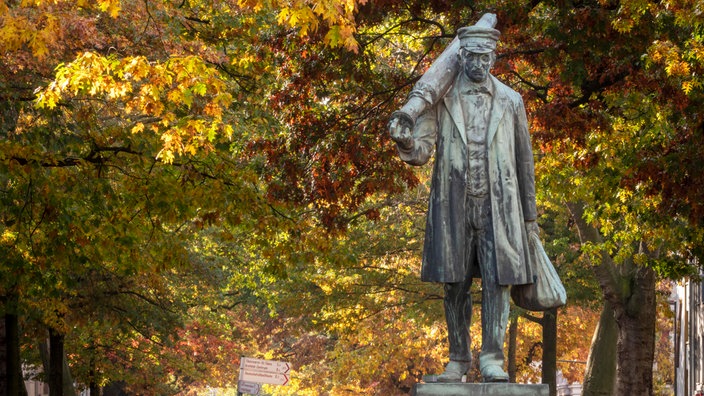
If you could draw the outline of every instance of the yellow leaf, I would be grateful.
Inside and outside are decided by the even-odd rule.
[[[141,132],[144,130],[144,124],[140,122],[133,127],[131,131],[133,134]]]
[[[112,18],[117,18],[121,9],[120,0],[99,0],[99,7],[101,11],[108,12]]]

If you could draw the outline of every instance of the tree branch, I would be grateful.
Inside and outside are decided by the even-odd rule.
[[[611,302],[614,309],[622,307],[627,296],[623,295],[619,287],[619,277],[616,270],[616,266],[612,258],[604,248],[601,248],[600,255],[598,262],[592,261],[591,255],[587,257],[590,262],[606,299]],[[590,243],[599,246],[603,245],[604,241],[602,236],[598,230],[593,226],[587,223],[584,217],[584,203],[567,202],[566,205],[577,227],[580,240],[582,244]]]
[[[587,103],[593,94],[597,93],[601,93],[604,89],[621,81],[630,74],[628,71],[624,71],[615,75],[604,78],[600,75],[593,79],[584,81],[581,86],[582,95],[577,99],[569,104],[569,108],[575,108]]]
[[[529,81],[522,76],[517,72],[511,69],[510,73],[518,78],[520,82],[526,85],[532,89],[536,93],[537,97],[541,99],[544,104],[548,102],[547,94],[549,87],[549,85],[540,86]]]

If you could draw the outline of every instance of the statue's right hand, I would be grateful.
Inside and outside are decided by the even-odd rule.
[[[403,117],[393,114],[388,126],[391,139],[397,143],[401,149],[409,150],[413,148],[412,125]]]

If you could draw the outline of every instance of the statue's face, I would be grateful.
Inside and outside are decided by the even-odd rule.
[[[495,60],[495,55],[493,52],[487,53],[476,53],[463,49],[460,52],[460,60],[465,74],[473,81],[477,83],[483,83],[488,77]]]

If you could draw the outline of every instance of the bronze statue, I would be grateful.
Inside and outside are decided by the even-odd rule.
[[[450,358],[445,370],[437,379],[441,382],[459,382],[470,367],[471,358],[469,332],[472,305],[469,290],[474,277],[480,276],[482,283],[482,341],[479,364],[484,382],[507,382],[509,377],[503,368],[504,360],[503,345],[509,310],[511,285],[531,284],[535,279],[530,257],[529,235],[538,233],[534,178],[534,163],[526,114],[521,96],[489,73],[496,59],[495,50],[500,33],[495,27],[496,17],[487,13],[476,25],[458,29],[458,36],[418,82],[404,107],[392,115],[389,127],[391,138],[396,142],[400,159],[412,165],[424,165],[435,152],[435,161],[426,227],[421,277],[423,281],[444,283],[444,305],[448,331]]]

